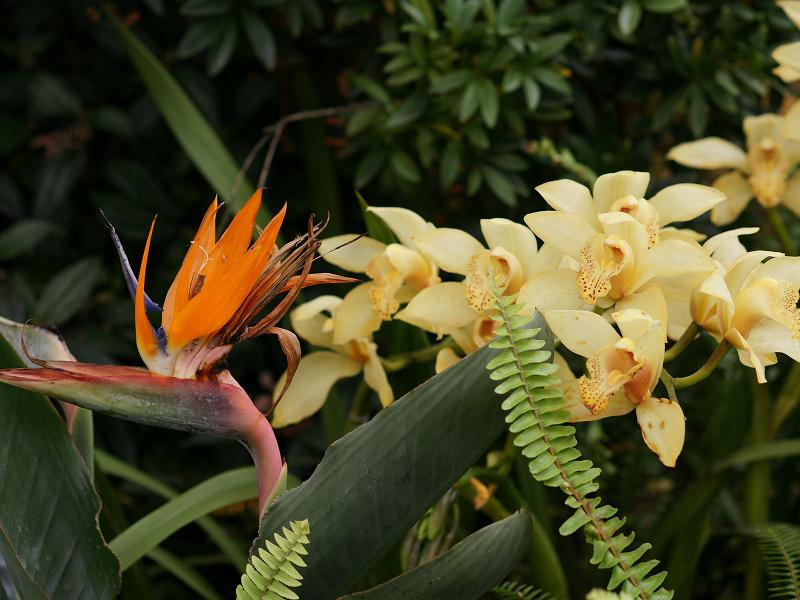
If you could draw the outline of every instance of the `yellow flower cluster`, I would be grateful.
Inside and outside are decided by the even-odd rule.
[[[368,280],[352,289],[343,299],[323,295],[291,312],[292,326],[298,335],[320,349],[302,358],[294,384],[276,410],[273,425],[282,426],[299,421],[320,409],[335,381],[364,372],[365,384],[377,391],[384,407],[394,398],[372,336],[386,320],[398,319],[441,337],[449,336],[462,354],[476,350],[493,338],[493,287],[515,298],[528,314],[540,311],[563,347],[586,359],[585,374],[576,378],[561,355],[555,356],[572,420],[583,421],[635,412],[645,441],[666,466],[674,466],[684,442],[685,418],[678,402],[652,395],[661,377],[667,344],[700,327],[721,342],[735,347],[742,363],[755,369],[759,381],[765,381],[765,366],[774,363],[779,352],[800,361],[800,315],[796,306],[800,284],[800,259],[766,251],[747,252],[738,237],[758,229],[735,229],[708,239],[693,230],[675,226],[712,211],[712,219],[721,223],[744,206],[728,185],[675,184],[647,198],[648,173],[625,171],[599,176],[592,189],[567,179],[545,183],[536,189],[552,209],[528,214],[522,224],[499,218],[481,220],[482,241],[461,230],[436,227],[408,209],[371,207],[398,239],[393,245],[347,233],[324,241],[321,250],[324,259],[346,270],[367,275]],[[755,145],[749,156],[728,142],[712,139],[675,147],[670,156],[687,164],[737,168],[726,177],[763,201],[764,193],[789,203],[794,183],[785,184],[791,168],[767,173],[764,159],[768,132],[776,156],[794,156],[794,143],[779,139],[780,117],[768,115],[745,122],[748,139]],[[459,355],[449,346],[439,351],[436,361],[437,372],[459,360]]]

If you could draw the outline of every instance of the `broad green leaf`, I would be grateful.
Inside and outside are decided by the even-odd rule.
[[[336,597],[344,592],[420,518],[424,513],[487,449],[505,428],[498,400],[492,397],[494,385],[482,371],[495,352],[486,346],[411,391],[330,447],[310,478],[298,487],[278,498],[263,519],[257,546],[261,545],[287,522],[307,518],[315,534],[313,550],[307,558],[304,597],[322,600]],[[533,326],[543,326],[538,316]]]
[[[222,600],[222,596],[217,593],[205,578],[195,569],[173,554],[161,548],[155,548],[149,552],[147,556],[157,564],[181,581],[201,598],[205,600]]]
[[[445,148],[440,161],[440,183],[443,188],[447,188],[457,181],[461,166],[461,160],[459,146],[455,141],[450,141]]]
[[[564,76],[552,68],[544,67],[537,67],[532,70],[532,74],[540,83],[549,88],[564,95],[569,95],[571,92],[571,88]]]
[[[0,532],[0,552],[20,596],[25,599],[110,598],[115,597],[119,582],[119,563],[100,535],[97,523],[100,504],[87,470],[70,439],[63,421],[54,407],[45,397],[0,384]],[[23,365],[4,338],[0,342],[0,367],[19,367]]]
[[[79,97],[60,77],[45,73],[37,73],[31,77],[29,84],[29,91],[31,98],[31,109],[35,114],[45,117],[76,117],[82,109],[81,101]]]
[[[71,191],[82,172],[85,162],[85,154],[81,152],[66,152],[57,158],[44,162],[37,176],[38,183],[37,192],[34,200],[33,213],[37,218],[52,219],[58,215],[64,201]]]
[[[18,222],[0,233],[0,261],[10,260],[31,251],[38,244],[47,237],[59,229],[56,225],[42,220],[26,219]]]
[[[277,50],[274,35],[268,26],[257,14],[250,11],[245,11],[242,15],[242,23],[246,34],[257,57],[264,65],[270,71],[275,69]]]
[[[380,172],[387,160],[387,153],[382,150],[371,150],[363,156],[355,172],[355,188],[361,188],[367,184]]]
[[[121,568],[125,570],[157,546],[169,536],[189,523],[216,510],[232,504],[257,498],[257,486],[255,469],[251,467],[244,467],[222,473],[206,480],[167,502],[132,525],[110,542],[110,546],[119,559]]]
[[[130,57],[156,105],[181,146],[209,184],[219,196],[238,210],[252,194],[253,186],[245,179],[235,188],[239,172],[239,168],[222,142],[191,100],[164,66],[114,15],[108,15],[124,48]],[[261,219],[267,215],[262,207]]]
[[[690,98],[688,112],[688,123],[692,132],[696,137],[700,137],[705,131],[708,121],[708,104],[706,99],[702,92],[699,88],[694,88],[691,93]]]
[[[46,325],[59,325],[66,321],[85,305],[103,271],[100,261],[95,257],[81,259],[60,272],[49,282],[42,292],[34,311],[35,318]]]
[[[523,81],[523,90],[527,107],[529,111],[534,111],[538,107],[541,96],[541,89],[536,80],[531,77],[526,77]]]
[[[525,512],[518,512],[500,521],[479,530],[457,544],[447,552],[413,570],[372,589],[346,596],[342,600],[393,600],[399,598],[413,598],[417,600],[437,600],[443,598],[457,598],[461,600],[477,599],[503,580],[519,561],[527,549],[531,532],[529,515]]]
[[[172,500],[178,496],[179,492],[118,458],[100,450],[96,450],[95,457],[99,468],[108,475],[118,477],[135,484],[167,500]],[[197,519],[197,525],[204,530],[211,540],[215,542],[222,552],[237,569],[243,569],[247,559],[246,555],[220,524],[210,516],[205,516]]]
[[[472,72],[466,69],[457,69],[457,70],[441,75],[433,81],[430,87],[431,94],[439,94],[455,90],[463,86],[472,76]]]
[[[765,461],[793,456],[800,454],[800,439],[783,439],[744,447],[734,452],[724,459],[716,463],[713,467],[713,472],[718,472],[733,467],[740,467],[755,462]]]

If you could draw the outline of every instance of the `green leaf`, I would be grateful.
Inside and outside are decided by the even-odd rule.
[[[222,600],[222,597],[213,588],[206,579],[201,576],[199,572],[188,565],[187,563],[171,553],[161,548],[155,548],[149,552],[147,556],[157,564],[181,581],[201,598],[205,600]]]
[[[135,523],[111,541],[110,546],[119,559],[121,568],[125,570],[179,529],[205,515],[229,505],[257,498],[257,487],[255,469],[251,467],[244,467],[222,473],[206,480],[164,504]]]
[[[523,81],[523,90],[527,107],[529,111],[535,111],[539,104],[541,96],[541,89],[536,80],[531,77],[526,77]]]
[[[626,0],[621,7],[619,11],[617,20],[620,31],[625,37],[632,35],[636,30],[640,22],[642,14],[642,10],[641,6],[637,0]]]
[[[186,30],[178,45],[177,52],[178,57],[183,59],[192,57],[209,47],[214,40],[215,34],[217,33],[218,25],[216,21],[207,19],[194,24]]]
[[[543,61],[550,58],[565,48],[572,40],[573,36],[569,33],[558,33],[538,40],[536,43],[534,56],[536,61]]]
[[[422,115],[426,108],[428,103],[428,95],[422,91],[413,95],[390,115],[386,122],[386,128],[397,128],[405,126],[415,121]]]
[[[688,6],[687,0],[641,0],[642,5],[646,10],[657,13],[670,13],[679,10]]]
[[[183,15],[197,17],[208,16],[213,16],[223,14],[232,8],[232,4],[231,0],[189,0],[182,5],[180,11]]]
[[[476,111],[478,109],[481,86],[480,80],[473,80],[468,84],[461,97],[459,108],[459,120],[462,122],[469,120]]]
[[[437,600],[441,598],[457,598],[461,600],[477,599],[500,582],[519,561],[526,551],[530,536],[530,518],[526,512],[521,511],[479,530],[457,544],[450,550],[419,567],[370,590],[345,596],[342,600],[393,600],[399,598],[413,598],[419,600]]]
[[[688,124],[694,136],[699,137],[703,134],[706,128],[708,120],[708,104],[702,92],[699,88],[694,88],[690,96],[688,112]]]
[[[28,140],[28,130],[25,123],[22,119],[0,115],[0,155],[5,155],[10,154],[22,146]]]
[[[405,152],[396,149],[390,156],[390,165],[397,175],[411,183],[420,183],[421,177],[418,167],[410,156]]]
[[[134,129],[133,120],[129,113],[116,107],[110,106],[100,106],[89,115],[90,124],[96,129],[126,139],[131,139],[134,135]]]
[[[104,541],[97,525],[100,503],[87,470],[70,439],[63,421],[47,398],[9,386],[0,385],[0,512],[0,552],[13,583],[22,598],[34,600],[69,598],[114,598],[119,584],[119,568],[117,560]],[[4,339],[0,339],[0,367],[21,367],[23,363]]]
[[[103,271],[101,263],[96,257],[90,257],[79,261],[62,270],[45,287],[36,305],[34,312],[36,319],[49,325],[60,325],[81,309],[91,294]]]
[[[385,222],[375,213],[368,210],[369,206],[359,191],[355,192],[365,223],[367,227],[367,231],[370,237],[376,240],[387,244],[397,243],[397,238]]]
[[[239,173],[239,168],[220,139],[190,99],[163,65],[114,15],[108,15],[124,48],[129,55],[154,101],[182,148],[216,193],[236,210],[240,209],[253,192],[253,186],[245,179],[234,189]],[[266,217],[266,211],[262,208],[262,218]]]
[[[0,233],[0,261],[10,260],[31,251],[38,243],[60,228],[46,221],[29,219],[20,221]]]
[[[37,192],[34,200],[33,213],[37,218],[52,218],[57,216],[62,205],[76,183],[82,172],[85,162],[85,154],[81,152],[66,152],[57,158],[44,162],[39,172],[38,179]]]
[[[431,93],[436,94],[440,94],[452,91],[459,88],[463,87],[472,76],[472,72],[466,69],[459,69],[440,76],[433,81],[430,88]]]
[[[32,111],[38,115],[45,117],[76,117],[82,109],[81,101],[78,95],[73,92],[61,78],[45,73],[37,73],[31,77],[29,84],[30,88]]]
[[[353,74],[351,78],[352,83],[360,90],[369,97],[381,103],[387,104],[391,101],[391,97],[387,91],[375,80],[367,76],[363,75]]]
[[[481,115],[485,124],[492,130],[497,122],[499,110],[499,100],[496,88],[489,79],[483,78],[479,83],[479,102]]]
[[[207,71],[210,76],[214,76],[221,72],[228,63],[233,54],[238,37],[238,29],[236,25],[236,21],[231,17],[222,21],[214,40],[208,52],[207,61]]]
[[[482,172],[488,186],[495,195],[502,201],[509,206],[513,207],[517,205],[516,193],[509,179],[500,171],[494,167],[486,166],[482,166]]]
[[[744,447],[734,452],[724,459],[716,463],[713,467],[713,472],[719,472],[732,467],[739,467],[756,462],[765,461],[794,456],[800,454],[800,439],[784,439]]]
[[[364,155],[356,169],[355,176],[355,188],[361,188],[370,182],[378,173],[383,167],[387,159],[387,154],[383,151],[369,151]]]
[[[95,459],[99,468],[108,475],[115,476],[137,485],[167,500],[173,499],[179,495],[177,491],[144,472],[114,456],[101,450],[96,450]],[[246,555],[218,522],[208,515],[197,519],[197,525],[203,529],[212,541],[214,541],[233,566],[239,569],[243,568],[247,560]]]
[[[267,69],[271,71],[275,69],[277,52],[275,39],[273,33],[266,23],[256,14],[246,10],[242,15],[242,21],[245,32],[257,57],[264,65]]]
[[[450,141],[445,148],[440,161],[440,183],[443,188],[450,187],[457,180],[461,166],[461,161],[459,145],[456,141]]]
[[[485,346],[416,388],[330,447],[311,477],[297,488],[278,498],[267,513],[262,523],[258,545],[262,544],[289,521],[307,518],[315,534],[314,549],[307,558],[308,568],[305,572],[304,597],[324,600],[337,597],[358,579],[375,559],[385,553],[464,472],[483,454],[505,427],[498,401],[492,398],[494,384],[481,372],[496,353]]]
[[[571,91],[570,85],[564,77],[554,69],[545,67],[539,67],[532,69],[532,74],[540,83],[553,90],[564,95],[569,95]]]

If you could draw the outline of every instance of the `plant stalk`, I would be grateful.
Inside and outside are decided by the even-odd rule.
[[[681,336],[664,354],[664,361],[668,362],[675,359],[679,355],[688,347],[695,338],[699,332],[699,326],[695,323],[693,321]]]
[[[671,382],[675,389],[682,389],[696,384],[708,377],[715,369],[732,346],[727,340],[723,339],[703,366],[692,374],[684,377],[671,377]]]

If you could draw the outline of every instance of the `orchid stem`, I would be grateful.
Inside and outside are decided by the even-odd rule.
[[[382,359],[382,363],[386,372],[394,372],[402,370],[412,364],[430,362],[435,360],[439,351],[446,348],[456,349],[458,348],[455,342],[452,338],[448,337],[441,342],[428,347],[412,351],[406,353],[398,354]]]
[[[664,368],[662,370],[660,378],[666,389],[669,397],[673,402],[678,402],[673,378]]]
[[[368,412],[370,399],[372,390],[362,381],[357,388],[356,392],[347,421],[346,431],[349,432],[353,430],[363,423]]]
[[[675,389],[682,389],[696,384],[708,377],[718,365],[722,359],[727,353],[731,346],[727,340],[723,339],[703,366],[692,374],[684,377],[674,377],[670,376],[671,382]]]
[[[699,327],[696,323],[692,322],[677,341],[664,353],[664,361],[668,362],[675,359],[679,355],[688,347],[695,338],[699,331]]]
[[[781,217],[778,205],[767,209],[767,215],[770,222],[786,253],[792,256],[797,256],[797,247],[791,235],[787,229]]]
[[[770,434],[773,438],[777,433],[785,420],[795,408],[800,400],[800,364],[794,363],[779,394],[775,405],[772,411],[770,422]]]

